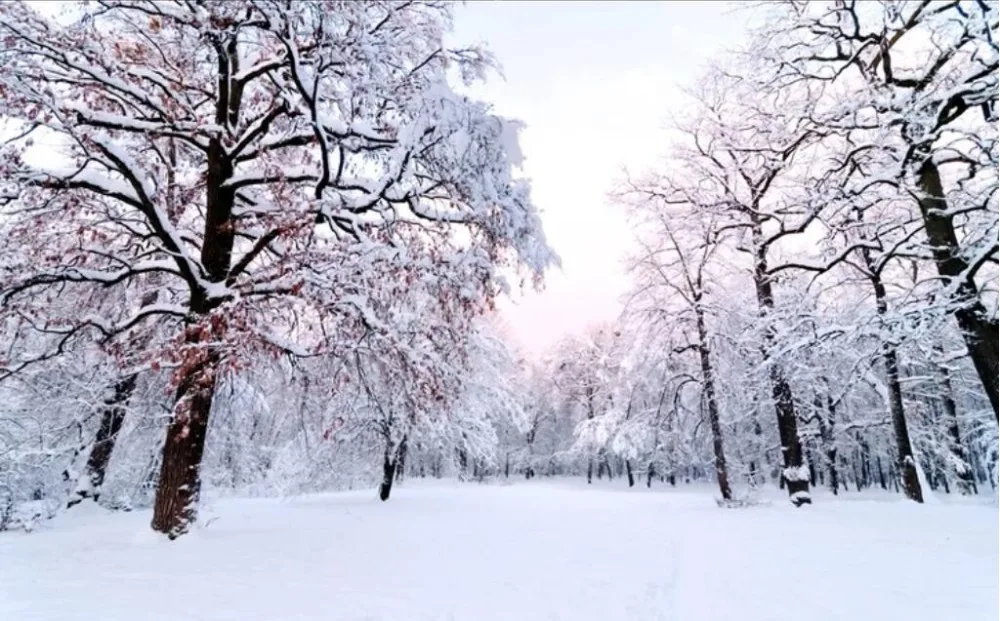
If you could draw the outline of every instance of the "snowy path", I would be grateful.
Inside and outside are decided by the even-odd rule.
[[[783,502],[745,510],[718,510],[707,487],[673,491],[581,486],[575,482],[543,482],[513,486],[408,482],[386,505],[378,502],[370,490],[283,500],[222,500],[206,512],[218,519],[176,543],[158,539],[147,530],[149,513],[109,514],[93,507],[59,518],[34,534],[0,534],[0,620],[205,621],[493,621],[627,621],[705,621],[905,619],[909,621],[952,619],[996,619],[998,591],[998,511],[990,504],[912,506],[888,495],[880,501],[838,500],[821,495],[816,505],[797,511]]]

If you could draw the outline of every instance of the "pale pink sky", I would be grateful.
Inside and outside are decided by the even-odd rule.
[[[534,200],[541,210],[549,242],[562,259],[562,269],[549,272],[544,293],[529,292],[514,303],[505,300],[501,306],[505,321],[525,353],[537,355],[569,333],[578,333],[593,323],[615,318],[621,309],[620,299],[628,283],[621,262],[630,245],[630,233],[621,212],[609,204],[606,196],[623,168],[641,169],[655,164],[664,151],[663,128],[670,114],[682,111],[681,87],[692,84],[707,60],[743,38],[747,14],[721,2],[531,2],[470,2],[456,11],[454,40],[459,43],[485,43],[502,63],[506,80],[495,78],[475,93],[494,104],[498,113],[527,122],[520,139],[525,158],[525,173],[532,179]]]

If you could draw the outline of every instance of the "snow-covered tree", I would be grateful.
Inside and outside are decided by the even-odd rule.
[[[81,5],[72,19],[56,24],[20,1],[0,6],[0,56],[7,68],[0,80],[6,118],[21,132],[2,152],[4,246],[34,248],[4,263],[0,283],[4,314],[54,338],[59,349],[99,338],[109,350],[136,326],[155,324],[160,337],[128,355],[171,370],[175,392],[157,490],[153,528],[173,536],[184,533],[195,514],[200,468],[216,388],[224,377],[268,355],[350,357],[363,337],[407,360],[414,373],[430,384],[438,377],[426,354],[393,330],[388,301],[413,288],[423,288],[455,331],[487,307],[504,286],[500,268],[522,265],[533,279],[552,261],[525,181],[515,178],[517,124],[492,114],[487,106],[456,93],[451,81],[476,79],[491,67],[489,56],[477,49],[448,49],[441,41],[450,24],[450,7],[444,3],[242,1],[205,4],[105,1]],[[55,294],[85,301],[100,291],[116,292],[116,305],[53,306]],[[155,274],[159,296],[153,304],[141,303]],[[14,372],[26,362],[15,355],[3,365]]]

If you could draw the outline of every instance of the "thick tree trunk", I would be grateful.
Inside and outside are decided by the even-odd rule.
[[[95,502],[99,500],[108,465],[114,449],[118,434],[124,421],[128,403],[134,391],[138,374],[130,374],[117,382],[112,393],[101,408],[101,422],[85,467],[67,504],[67,508],[75,505],[87,498],[92,498]]]
[[[647,474],[647,479],[646,477],[647,488],[651,488],[652,479],[655,475],[655,468],[652,461],[648,463]]]
[[[219,327],[212,322],[207,326],[189,326],[185,343],[201,348],[194,351],[201,357],[194,361],[187,360],[178,385],[172,419],[168,426],[154,508],[152,526],[154,530],[165,533],[172,539],[185,533],[196,518],[197,504],[201,484],[200,471],[212,402],[220,370],[220,353],[205,342],[221,339],[225,331],[223,319]],[[204,237],[199,257],[208,281],[222,285],[229,279],[237,228],[233,215],[237,188],[227,183],[232,177],[235,163],[223,142],[222,133],[216,133],[207,141],[205,174]],[[235,34],[216,41],[215,50],[218,73],[214,120],[221,126],[236,127],[240,120],[242,86],[231,78],[239,72],[240,61]],[[204,319],[223,301],[213,297],[200,282],[189,281],[190,291],[189,309],[192,316]]]
[[[177,393],[172,420],[168,426],[151,526],[155,530],[166,534],[172,539],[186,533],[196,518],[197,504],[201,484],[200,466],[204,450],[210,412],[216,384],[219,358],[216,352],[210,350],[204,353],[204,359],[193,366],[181,380]]]
[[[631,465],[630,461],[627,458],[625,461],[625,466],[628,484],[628,487],[634,487],[635,482]]]
[[[395,460],[391,458],[389,449],[387,449],[384,456],[383,469],[383,475],[379,490],[379,496],[380,500],[385,501],[389,499],[394,479],[396,464]]]
[[[939,274],[945,278],[945,285],[952,294],[955,309],[954,314],[962,333],[971,359],[994,411],[998,416],[998,385],[1000,373],[1000,347],[998,343],[998,323],[993,319],[979,298],[978,291],[970,270],[973,266],[963,257],[944,193],[939,170],[929,156],[918,170],[918,182],[924,195],[919,202],[925,229]]]
[[[797,421],[791,389],[783,372],[775,363],[770,363],[770,372],[772,391],[778,419],[779,436],[782,445],[783,469],[781,473],[791,500],[795,507],[810,503],[808,471],[804,466],[803,453],[797,430]]]

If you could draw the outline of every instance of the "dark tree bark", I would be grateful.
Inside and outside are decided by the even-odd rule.
[[[901,481],[905,494],[908,498],[917,502],[923,502],[923,497],[915,462],[908,433],[907,425],[903,409],[903,404],[899,376],[899,370],[895,347],[888,343],[883,343],[883,358],[886,368],[890,402],[890,410],[892,417]]]
[[[466,452],[464,448],[459,448],[457,452],[459,471],[459,480],[461,481],[465,480],[465,474],[467,470],[468,464],[468,457]]]
[[[625,461],[625,467],[627,478],[628,483],[628,487],[634,487],[635,482],[631,465],[630,461],[627,458]]]
[[[971,466],[961,438],[956,405],[953,396],[950,374],[947,368],[941,364],[935,364],[938,380],[940,399],[945,418],[944,423],[948,436],[949,450],[951,454],[952,469],[957,477],[957,486],[960,494],[970,494],[975,492],[975,484]]]
[[[767,369],[777,419],[783,466],[780,477],[784,480],[791,502],[797,507],[811,503],[808,476],[803,470],[804,461],[802,448],[798,433],[797,419],[794,400],[790,385],[779,362],[773,359],[775,334],[772,326],[765,326],[762,356]],[[767,256],[767,247],[763,242],[763,226],[757,211],[751,211],[755,256],[753,276],[761,316],[765,318],[774,310],[774,297],[771,276],[768,271]]]
[[[203,455],[210,413],[216,382],[218,354],[210,349],[201,361],[197,363],[183,377],[177,391],[174,415],[168,427],[154,507],[152,529],[166,534],[173,539],[187,532],[196,517],[196,506],[200,492],[200,466]]]
[[[390,451],[387,449],[384,456],[383,467],[383,475],[379,490],[379,496],[380,500],[385,501],[389,499],[394,479],[396,463],[390,456]]]
[[[948,478],[944,467],[939,467],[937,470],[937,479],[940,485],[944,490],[946,494],[950,494],[950,487],[948,482]]]
[[[609,481],[613,479],[613,475],[610,462],[607,454],[602,448],[601,457],[601,461],[607,474]]]
[[[702,376],[704,402],[707,408],[713,441],[714,467],[718,485],[723,500],[728,501],[732,499],[732,495],[729,482],[721,427],[715,389],[714,369],[711,360],[711,355],[703,308],[701,306],[701,295],[699,291],[695,298],[695,311],[698,336],[698,350]]]
[[[945,199],[939,169],[930,157],[926,157],[918,171],[918,183],[924,196],[918,201],[927,236],[938,272],[946,281],[953,293],[954,315],[960,328],[971,359],[994,411],[998,416],[998,376],[1000,372],[1000,348],[998,344],[998,322],[990,314],[980,300],[974,277],[977,266],[972,265],[963,257],[955,230],[952,216],[948,214],[948,205]]]
[[[212,402],[221,364],[220,353],[203,342],[220,336],[189,329],[185,338],[187,345],[201,345],[200,359],[186,363],[179,380],[172,419],[168,427],[154,509],[152,528],[167,535],[172,539],[185,533],[195,519],[201,482],[200,471]],[[234,172],[234,161],[217,132],[209,139],[206,154],[205,185],[205,225],[200,257],[208,282],[225,284],[233,267],[232,254],[237,230],[233,218],[236,188],[226,183]],[[228,35],[214,41],[218,73],[215,122],[222,127],[235,127],[240,121],[242,86],[231,78],[241,70],[236,36]],[[211,296],[201,284],[191,281],[189,307],[192,320],[203,319],[221,304],[222,300]]]
[[[407,439],[405,436],[399,445],[395,477],[397,483],[401,483],[403,479],[407,453]]]
[[[871,450],[869,442],[863,438],[859,431],[858,436],[861,449],[860,455],[861,477],[862,486],[866,488],[872,485],[871,461]]]
[[[655,468],[652,461],[648,463],[647,474],[647,479],[646,477],[647,488],[651,488],[652,479],[655,475]]]
[[[67,504],[67,508],[74,506],[87,498],[92,498],[95,502],[99,500],[108,465],[113,452],[118,435],[125,418],[127,405],[134,391],[138,374],[130,374],[117,382],[112,393],[102,406],[100,425],[83,473]]]
[[[865,485],[864,478],[864,453],[863,448],[864,444],[859,433],[857,433],[856,438],[861,448],[852,452],[852,472],[854,476],[856,488],[859,493]]]
[[[814,402],[816,409],[824,459],[827,469],[830,489],[834,495],[838,495],[837,450],[834,441],[833,436],[836,419],[836,408],[828,388],[825,400],[820,393],[816,393]]]
[[[901,387],[897,347],[888,333],[882,333],[881,356],[886,375],[888,405],[892,422],[896,445],[899,469],[902,474],[902,483],[907,498],[919,502],[923,502],[922,492],[917,474],[905,413]],[[883,263],[879,264],[872,256],[869,248],[861,248],[861,256],[868,271],[866,275],[873,289],[876,305],[876,311],[880,321],[884,322],[889,310],[887,293],[882,276]],[[877,472],[881,480],[883,476],[880,462]]]

